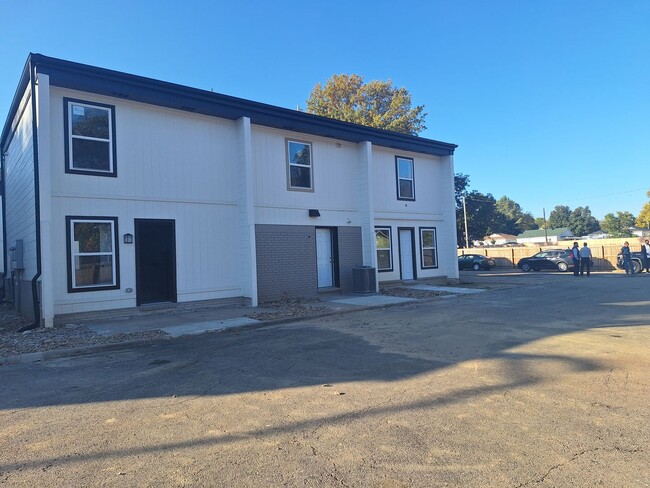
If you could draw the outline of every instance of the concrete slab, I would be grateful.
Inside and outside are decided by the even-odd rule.
[[[332,303],[336,303],[357,306],[379,306],[392,304],[406,302],[415,301],[415,299],[380,295],[372,295],[368,296],[353,297],[341,299],[331,300]]]
[[[260,323],[260,321],[246,317],[241,317],[226,320],[196,323],[166,327],[159,329],[173,337],[177,337],[185,335],[194,335],[201,334],[206,332],[219,330],[253,324]]]
[[[474,288],[451,287],[441,286],[419,285],[413,285],[408,287],[413,289],[429,291],[435,291],[451,293],[460,294],[472,294],[481,293],[487,290]]]
[[[236,317],[222,320],[216,320],[200,322],[191,322],[174,325],[164,323],[164,321],[146,320],[130,320],[116,321],[105,323],[86,324],[87,328],[102,336],[107,337],[113,336],[119,334],[142,332],[154,330],[160,330],[168,334],[173,337],[198,334],[205,332],[258,323],[260,321],[246,317]]]

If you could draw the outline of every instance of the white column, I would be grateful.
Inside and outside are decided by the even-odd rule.
[[[374,195],[372,163],[372,145],[370,141],[359,142],[359,155],[360,167],[358,188],[360,201],[359,206],[360,210],[362,233],[363,259],[364,266],[370,266],[377,269],[376,246],[374,227]],[[378,278],[376,275],[376,283],[378,292]]]
[[[37,78],[36,94],[37,110],[38,150],[39,189],[41,274],[40,278],[41,288],[41,315],[45,327],[53,327],[54,307],[54,288],[52,266],[51,224],[52,220],[51,204],[52,206],[51,189],[52,182],[51,167],[50,88],[48,75],[38,73]]]
[[[443,227],[439,235],[439,239],[443,234],[447,237],[439,241],[439,258],[441,263],[445,263],[445,273],[450,280],[459,280],[459,272],[457,262],[457,240],[456,223],[455,200],[454,172],[453,155],[441,157],[441,161],[445,166],[445,181],[443,184],[443,194],[448,196],[443,203]]]
[[[251,120],[245,116],[237,120],[239,163],[239,224],[240,230],[242,274],[242,289],[245,295],[250,297],[252,306],[258,306],[255,231],[254,184],[254,174],[252,152]]]

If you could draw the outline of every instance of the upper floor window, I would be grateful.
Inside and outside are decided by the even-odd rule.
[[[420,228],[421,266],[423,268],[438,268],[437,257],[437,249],[436,228]]]
[[[376,227],[375,230],[377,261],[377,267],[378,271],[392,271],[393,269],[392,261],[391,238],[391,227]]]
[[[66,172],[70,173],[117,177],[115,159],[115,106],[86,102],[64,98],[65,117],[64,122],[65,132]]]
[[[413,158],[396,157],[397,192],[397,198],[400,200],[415,200],[414,164]]]
[[[296,190],[302,190],[313,191],[312,156],[311,143],[287,139],[287,153],[288,179],[289,189]]]
[[[68,240],[68,292],[102,290],[119,288],[117,226],[117,218],[111,217],[66,217]]]

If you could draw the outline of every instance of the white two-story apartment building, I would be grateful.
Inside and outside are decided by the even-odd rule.
[[[442,277],[457,279],[453,162],[454,145],[413,136],[384,131],[124,73],[32,54],[28,59],[1,135],[4,280],[6,294],[24,314],[47,326],[70,314],[185,302],[242,300],[254,305],[288,296],[315,296],[324,291],[352,291],[353,269],[364,265],[375,269],[377,282]]]

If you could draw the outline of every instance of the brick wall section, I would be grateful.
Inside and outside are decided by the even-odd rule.
[[[339,270],[340,276],[340,287],[343,292],[351,292],[353,283],[352,268],[363,265],[362,234],[362,227],[338,227]]]
[[[257,272],[258,290],[258,300],[263,303],[280,299],[286,296],[295,297],[318,297],[316,257],[315,226],[265,225],[255,225],[256,241]]]

